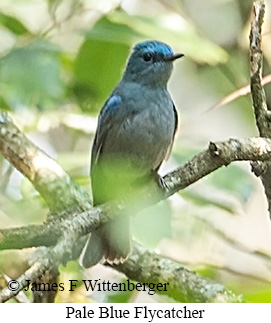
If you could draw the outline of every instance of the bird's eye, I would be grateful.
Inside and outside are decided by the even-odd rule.
[[[152,54],[150,53],[145,53],[143,56],[143,60],[147,62],[151,60],[152,58]]]

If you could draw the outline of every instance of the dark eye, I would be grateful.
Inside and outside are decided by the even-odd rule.
[[[150,53],[145,53],[143,56],[143,60],[147,62],[151,60],[152,58],[152,54]]]

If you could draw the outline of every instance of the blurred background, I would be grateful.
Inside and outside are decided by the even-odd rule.
[[[91,193],[89,174],[90,151],[98,113],[103,103],[121,76],[131,46],[136,42],[155,39],[168,43],[174,50],[185,54],[185,58],[175,63],[174,72],[168,85],[179,114],[180,124],[171,158],[161,169],[161,175],[181,164],[206,147],[210,141],[225,140],[231,137],[244,137],[257,136],[250,95],[240,97],[228,104],[214,108],[217,103],[228,95],[249,84],[249,59],[248,40],[252,4],[250,0],[51,0],[0,0],[0,108],[8,111],[16,123],[32,141],[57,160],[76,182],[83,186]],[[251,174],[249,162],[239,162],[222,168],[158,205],[142,212],[133,218],[133,238],[148,248],[185,264],[202,275],[222,283],[250,302],[271,302],[271,229],[264,192],[260,180]],[[0,226],[3,228],[42,223],[49,209],[27,179],[20,175],[0,154]],[[73,292],[58,292],[57,301],[62,302],[172,302],[173,300],[161,295],[150,296],[143,292],[87,292],[81,285]],[[100,264],[86,271],[74,261],[60,268],[60,283],[70,279],[104,279],[112,281],[122,281],[126,277]],[[24,272],[28,265],[27,260],[33,249],[20,251],[1,251],[0,256],[0,270],[14,279]],[[267,0],[265,20],[263,31],[264,75],[270,74],[271,53],[270,49],[271,37],[270,31],[271,0]],[[269,84],[265,88],[269,106],[271,103],[271,88]]]

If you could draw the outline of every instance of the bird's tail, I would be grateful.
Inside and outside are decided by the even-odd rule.
[[[83,251],[82,263],[83,267],[88,268],[95,265],[102,260],[104,260],[111,264],[118,264],[124,262],[128,256],[130,252],[131,239],[130,238],[130,220],[128,216],[126,216],[119,219],[112,220],[107,223],[97,230],[91,233],[89,238]]]

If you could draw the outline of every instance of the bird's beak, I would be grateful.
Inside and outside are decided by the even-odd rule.
[[[175,60],[185,56],[184,54],[178,53],[180,54],[176,53],[178,54],[174,54],[170,56],[166,57],[166,61],[175,61]]]

